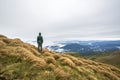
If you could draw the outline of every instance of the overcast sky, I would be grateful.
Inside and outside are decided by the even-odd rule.
[[[41,32],[45,40],[71,40],[89,40],[94,39],[92,40],[99,39],[120,39],[120,0],[0,0],[0,34],[3,34],[9,37],[14,38],[16,37],[24,39],[30,39],[35,40],[39,32]]]

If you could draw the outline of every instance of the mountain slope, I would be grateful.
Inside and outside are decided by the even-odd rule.
[[[52,42],[54,43],[47,46],[46,47],[51,50],[61,52],[75,52],[79,53],[83,56],[89,56],[98,55],[104,53],[112,52],[115,51],[120,50],[120,40],[108,41],[110,40],[106,41],[102,41],[104,40],[98,41],[100,40],[93,41],[95,40],[91,41],[93,40],[89,41],[76,41],[72,40],[74,41],[64,41]]]
[[[109,64],[114,65],[120,68],[120,49],[119,51],[115,51],[110,53],[103,54],[92,58],[95,62],[96,61]]]
[[[101,63],[96,62],[91,60],[87,60],[82,58],[78,58],[65,54],[61,54],[45,49],[40,53],[38,52],[36,47],[30,44],[22,42],[20,39],[10,39],[2,35],[0,35],[0,80],[15,80],[13,79],[26,80],[120,80],[120,69],[117,68],[113,66]]]

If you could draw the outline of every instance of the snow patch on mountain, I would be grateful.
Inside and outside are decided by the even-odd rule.
[[[120,46],[117,46],[118,49],[120,49]]]

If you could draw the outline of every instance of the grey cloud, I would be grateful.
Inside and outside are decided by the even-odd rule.
[[[80,38],[88,39],[93,37],[97,38],[101,38],[103,37],[108,38],[106,37],[120,38],[120,14],[120,0],[74,0],[59,0],[61,1],[55,0],[0,0],[0,34],[4,34],[13,37],[27,38],[27,39],[31,38],[32,39],[36,39],[38,32],[42,32],[46,40],[48,39],[50,40],[54,40],[72,39],[72,38],[77,39],[77,38],[82,39]]]

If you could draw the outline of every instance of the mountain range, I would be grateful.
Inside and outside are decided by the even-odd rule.
[[[54,42],[54,44],[46,46],[46,48],[47,48],[54,51],[61,52],[77,52],[81,54],[82,55],[94,55],[98,54],[111,52],[115,51],[120,50],[120,40],[108,41],[99,41],[95,40],[97,41],[60,41]]]

